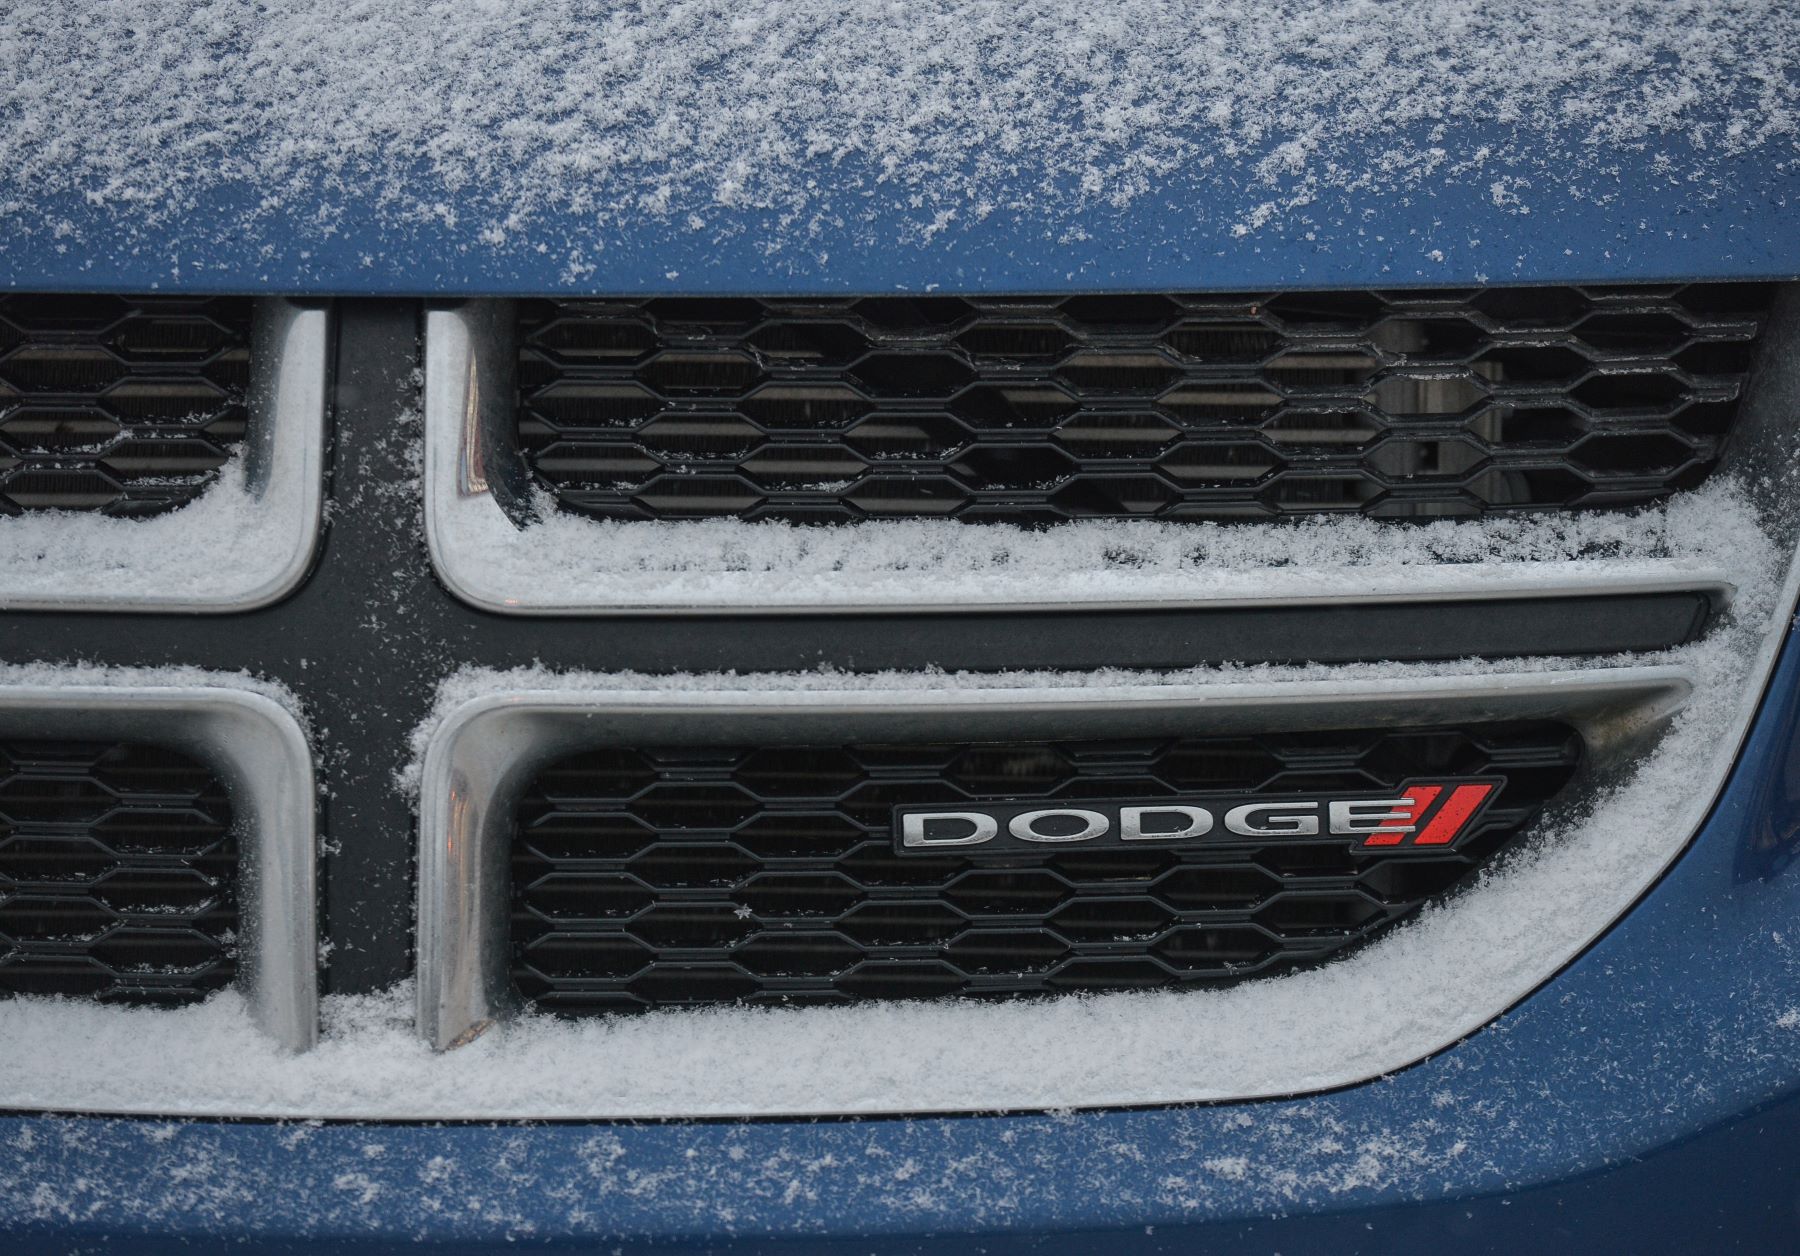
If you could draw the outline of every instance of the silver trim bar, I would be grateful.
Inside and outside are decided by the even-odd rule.
[[[240,937],[237,981],[259,1026],[290,1051],[304,1051],[316,1043],[318,1023],[315,806],[312,760],[306,736],[295,716],[271,697],[222,685],[0,685],[0,737],[132,739],[185,751],[218,772],[229,796],[240,845]]]
[[[113,572],[59,561],[55,552],[28,555],[30,562],[12,565],[6,556],[7,521],[0,521],[0,610],[225,613],[257,609],[285,598],[304,580],[314,561],[323,511],[324,469],[332,343],[330,307],[274,298],[256,302],[252,332],[244,481],[253,514],[247,525],[217,536],[214,548],[182,545],[173,552],[186,555],[194,580],[168,565],[169,539],[162,525],[179,517],[181,512],[141,521],[112,520],[120,529]],[[267,547],[266,562],[248,568],[236,587],[217,588],[218,555],[233,548],[247,532]],[[120,588],[114,570],[129,571],[153,557],[168,579],[153,593]],[[49,572],[55,588],[46,589],[47,578],[33,578],[39,569]],[[81,517],[73,525],[100,521]],[[210,591],[195,593],[196,583]]]
[[[1556,718],[1579,729],[1590,752],[1582,780],[1603,772],[1650,738],[1689,699],[1695,681],[1685,668],[1663,666],[1353,681],[1298,681],[1145,687],[1091,697],[1067,688],[860,692],[732,691],[625,693],[593,688],[523,690],[474,698],[451,711],[431,734],[422,764],[417,931],[417,1029],[438,1050],[465,1044],[515,1011],[509,972],[509,862],[516,802],[535,773],[557,758],[584,748],[613,745],[753,743],[771,745],[857,740],[1133,737]],[[1413,1059],[1440,1047],[1433,1026],[1421,1025]],[[1546,956],[1546,975],[1567,957]]]

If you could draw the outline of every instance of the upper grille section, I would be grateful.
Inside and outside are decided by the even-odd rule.
[[[728,518],[830,522],[917,516],[1041,523],[1076,517],[1253,518],[1336,510],[1402,517],[1638,504],[1698,483],[1714,465],[1735,410],[1770,289],[1751,284],[1658,289],[1508,289],[1213,296],[938,297],[825,300],[677,299],[522,303],[520,316],[520,444],[530,468],[568,507],[607,519]]]
[[[0,742],[0,992],[78,995],[109,1001],[181,1003],[194,1001],[230,982],[235,966],[237,850],[228,802],[219,781],[184,755],[138,745],[107,742]]]
[[[544,1009],[573,1014],[722,1001],[813,1002],[955,994],[992,995],[1213,983],[1328,956],[1407,914],[1493,853],[1570,778],[1582,752],[1578,736],[1557,723],[1517,723],[1456,730],[1369,731],[1072,743],[607,749],[565,760],[538,777],[522,799],[513,862],[513,978],[522,995]],[[1367,791],[1434,774],[1507,778],[1478,827],[1456,850],[1404,856],[1351,849],[1343,838],[1276,843],[1226,835],[1180,849],[1050,849],[1002,858],[894,853],[890,809],[907,803],[949,809],[961,801],[1154,800],[1228,791],[1276,795],[1318,790]]]
[[[0,513],[59,508],[127,516],[149,514],[186,503],[199,495],[245,433],[252,301],[234,298],[0,295]]]

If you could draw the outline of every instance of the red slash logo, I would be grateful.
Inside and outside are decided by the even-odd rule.
[[[1468,781],[1453,784],[1417,783],[1408,786],[1380,827],[1368,835],[1360,845],[1366,847],[1392,847],[1401,846],[1423,848],[1449,846],[1469,828],[1495,792],[1497,781]]]

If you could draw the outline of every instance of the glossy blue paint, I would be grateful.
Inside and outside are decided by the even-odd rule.
[[[501,1126],[309,1125],[16,1117],[0,1120],[0,1231],[13,1251],[160,1250],[230,1237],[267,1250],[348,1251],[427,1240],[453,1251],[495,1242],[635,1249],[641,1245],[779,1247],[822,1252],[1107,1251],[1482,1252],[1530,1241],[1538,1251],[1793,1251],[1800,1221],[1800,842],[1800,649],[1790,641],[1735,773],[1691,849],[1633,912],[1559,977],[1482,1032],[1397,1076],[1328,1095],[1265,1103],[1102,1113],[822,1122]]]
[[[1536,282],[1620,282],[1800,277],[1800,161],[1790,147],[1767,149],[1732,158],[1695,151],[1676,135],[1652,148],[1575,147],[1580,159],[1515,152],[1508,127],[1462,122],[1444,132],[1384,134],[1344,158],[1347,168],[1380,169],[1383,149],[1440,147],[1454,162],[1487,147],[1502,153],[1473,172],[1390,181],[1356,192],[1330,191],[1247,226],[1298,191],[1257,172],[1266,150],[1219,157],[1209,169],[1176,171],[1121,207],[1061,188],[1035,194],[1021,207],[934,224],[934,213],[851,161],[819,166],[811,176],[828,211],[798,227],[776,210],[743,210],[698,203],[611,223],[565,208],[538,211],[496,238],[486,233],[509,207],[486,204],[479,187],[442,188],[422,169],[402,180],[401,203],[446,206],[443,218],[401,214],[386,170],[334,179],[302,192],[235,182],[197,187],[176,211],[85,196],[52,197],[0,183],[0,286],[24,290],[160,290],[426,296],[595,292],[873,293],[895,291],[1221,290]],[[1517,204],[1494,191],[1497,184],[1528,189]]]

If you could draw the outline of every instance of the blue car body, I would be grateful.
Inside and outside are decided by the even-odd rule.
[[[1400,1073],[1336,1092],[1262,1102],[1135,1110],[842,1120],[500,1125],[178,1121],[36,1114],[0,1116],[0,1240],[9,1252],[341,1251],[533,1249],[860,1252],[1410,1252],[1800,1251],[1800,730],[1800,645],[1789,641],[1727,788],[1686,853],[1639,904],[1561,974],[1484,1029]],[[448,299],[479,294],[1120,290],[1649,282],[1800,277],[1800,160],[1761,153],[1719,162],[1703,190],[1652,172],[1641,148],[1597,153],[1608,196],[1565,196],[1541,184],[1527,214],[1489,194],[1490,177],[1331,194],[1255,233],[1229,230],[1268,198],[1251,152],[1164,182],[1124,207],[1092,204],[1055,223],[1001,213],[921,238],[905,209],[878,202],[866,216],[827,223],[809,251],[768,256],[730,243],[772,229],[759,210],[738,215],[727,234],[687,232],[675,216],[613,226],[595,272],[570,277],[562,245],[591,228],[577,216],[542,215],[501,246],[434,222],[390,220],[375,186],[340,180],[318,194],[335,209],[330,232],[295,197],[257,213],[254,186],[207,187],[180,214],[141,217],[130,204],[62,194],[0,207],[0,284],[17,290],[243,292]],[[1496,138],[1466,120],[1436,142],[1458,153]],[[1545,178],[1523,156],[1510,173]]]
[[[1322,194],[1247,230],[1287,190],[1258,171],[1269,154],[1256,148],[1219,156],[1205,171],[1174,171],[1122,206],[1100,198],[1051,197],[1041,207],[963,216],[931,231],[933,217],[850,160],[808,171],[819,201],[858,209],[810,223],[801,248],[779,211],[678,204],[665,213],[596,223],[591,213],[546,206],[495,242],[481,237],[493,214],[476,188],[447,188],[422,169],[406,184],[404,203],[449,205],[455,224],[394,212],[392,189],[374,175],[332,178],[267,202],[264,189],[237,181],[203,182],[175,212],[80,192],[56,191],[0,201],[0,284],[21,290],[244,292],[428,297],[593,292],[810,294],[954,291],[1210,290],[1595,283],[1788,278],[1800,272],[1800,162],[1778,144],[1732,157],[1694,145],[1694,127],[1647,144],[1575,143],[1554,152],[1531,148],[1500,123],[1463,119],[1438,130],[1364,138],[1344,156],[1344,165],[1377,168],[1389,146],[1441,149],[1453,158],[1488,152],[1478,175],[1426,177]],[[688,209],[704,212],[704,227],[688,225]]]

